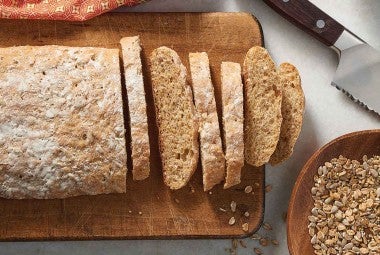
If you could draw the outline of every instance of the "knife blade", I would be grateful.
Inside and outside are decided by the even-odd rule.
[[[343,26],[310,2],[306,0],[263,0],[273,9],[288,20],[306,32],[310,34],[337,52],[339,57],[339,63],[335,74],[331,84],[344,93],[356,102],[368,109],[380,115],[380,52],[369,45],[357,36],[352,33]]]

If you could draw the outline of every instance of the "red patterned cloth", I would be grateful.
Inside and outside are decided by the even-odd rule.
[[[123,5],[132,6],[145,1],[143,0],[0,0],[0,18],[17,19],[40,19],[59,20],[80,21],[87,20],[102,13],[109,11]]]

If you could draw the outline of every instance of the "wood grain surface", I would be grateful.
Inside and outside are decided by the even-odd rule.
[[[342,136],[332,141],[313,154],[301,171],[293,189],[289,205],[287,220],[287,225],[288,247],[291,255],[314,254],[314,250],[310,242],[311,238],[308,232],[308,216],[311,215],[311,210],[314,204],[311,193],[311,189],[314,185],[314,177],[317,173],[318,168],[326,162],[330,162],[332,158],[336,158],[342,155],[347,158],[362,161],[364,155],[371,157],[375,155],[380,155],[380,129],[376,130],[360,131]]]
[[[82,23],[45,21],[15,20],[1,20],[0,39],[0,47],[20,45],[43,45],[54,44],[70,46],[95,46],[113,48],[119,47],[118,42],[124,36],[140,35],[143,49],[144,76],[147,95],[152,156],[151,161],[151,175],[146,181],[133,182],[131,172],[128,173],[126,194],[118,194],[76,197],[62,200],[12,200],[0,199],[0,240],[54,240],[117,239],[184,238],[228,238],[248,235],[257,230],[262,221],[264,209],[264,167],[256,168],[245,166],[243,170],[243,183],[228,190],[223,190],[221,185],[213,189],[211,194],[202,192],[201,168],[198,169],[188,186],[178,191],[170,191],[163,183],[157,144],[157,135],[150,83],[148,56],[154,48],[165,45],[177,51],[186,67],[189,68],[188,59],[188,52],[205,51],[209,54],[213,81],[217,95],[217,106],[220,115],[220,65],[222,61],[234,61],[242,64],[245,54],[250,47],[264,44],[260,26],[254,17],[246,13],[115,13],[104,15]],[[232,200],[237,202],[237,212],[233,215],[229,208]],[[253,185],[254,194],[244,194],[245,185]],[[228,219],[234,215],[237,223],[233,226],[228,226]],[[244,234],[242,227],[245,222],[249,222],[249,232]],[[246,210],[251,214],[249,218],[242,216]],[[223,213],[219,208],[228,209]]]

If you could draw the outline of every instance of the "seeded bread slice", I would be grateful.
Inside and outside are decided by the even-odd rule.
[[[197,167],[199,155],[198,134],[198,123],[197,123],[191,88],[186,80],[187,72],[178,55],[174,50],[166,47],[159,47],[153,51],[150,58],[151,64],[151,75],[153,92],[159,135],[159,144],[162,162],[164,182],[172,189],[178,189],[186,185]]]
[[[281,108],[283,119],[281,126],[281,132],[279,141],[275,150],[269,161],[272,165],[278,164],[289,158],[293,151],[293,149],[301,130],[303,119],[303,115],[305,104],[304,94],[301,85],[301,80],[297,69],[292,64],[286,63],[280,64],[279,70],[280,82],[282,86],[282,104]]]
[[[222,62],[221,67],[221,81],[222,101],[223,119],[224,139],[226,158],[226,179],[224,185],[225,189],[240,183],[241,179],[241,169],[244,164],[244,127],[243,104],[243,88],[240,63]]]
[[[245,101],[245,158],[248,163],[254,166],[260,166],[268,162],[276,147],[279,138],[282,119],[281,110],[281,106],[282,96],[281,87],[275,65],[266,49],[256,46],[250,49],[247,53],[244,62],[243,72],[245,83],[244,91],[246,96]]]
[[[193,90],[196,109],[199,119],[200,146],[201,148],[201,159],[203,174],[203,186],[205,191],[212,189],[217,184],[223,181],[225,176],[225,160],[221,140],[213,85],[211,79],[208,55],[204,52],[200,53],[190,53],[189,58]]]
[[[146,104],[141,60],[140,55],[141,49],[139,37],[135,36],[136,37],[128,37],[122,38],[120,42],[122,50],[124,74],[126,86],[130,118],[132,159],[132,164],[133,168],[132,171],[134,180],[141,180],[145,179],[149,176],[150,168],[150,151],[148,129],[146,109]]]

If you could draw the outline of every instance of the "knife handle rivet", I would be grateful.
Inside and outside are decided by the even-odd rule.
[[[321,20],[317,20],[316,25],[319,29],[320,27],[320,29],[325,27],[325,21],[320,19]]]

